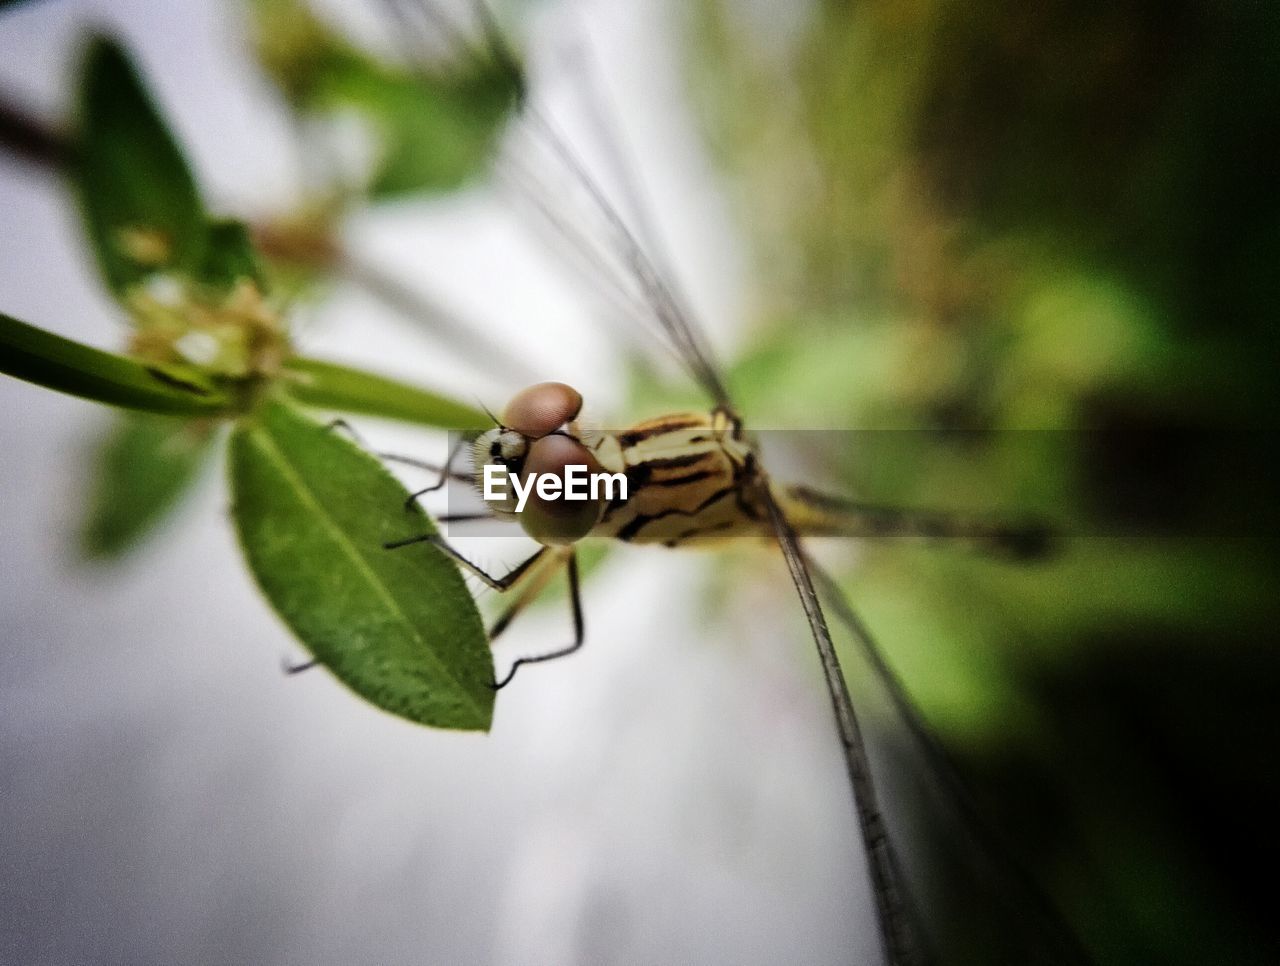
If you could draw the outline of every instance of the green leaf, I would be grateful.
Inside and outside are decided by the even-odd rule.
[[[486,65],[460,78],[428,77],[365,77],[362,91],[383,137],[384,152],[370,187],[371,197],[382,198],[424,190],[452,191],[483,172],[494,153],[498,136],[515,106],[517,92],[511,77],[497,66]]]
[[[240,426],[232,437],[230,465],[235,521],[250,567],[272,605],[312,654],[347,686],[379,708],[417,723],[444,728],[487,730],[491,722],[493,669],[487,642],[474,602],[454,564],[438,549],[424,542],[393,550],[383,549],[386,542],[435,531],[420,508],[405,509],[406,490],[374,459],[336,432],[323,428],[282,403],[270,403],[261,412],[259,421]]]
[[[219,219],[209,222],[205,248],[196,274],[200,280],[219,289],[230,289],[239,281],[247,279],[255,283],[260,291],[267,291],[267,285],[257,253],[246,225],[238,220]]]
[[[124,414],[103,446],[98,463],[93,502],[82,537],[85,555],[96,558],[118,557],[141,541],[172,510],[206,463],[214,436],[215,423],[209,420],[187,420],[148,414]]]
[[[453,429],[472,429],[492,426],[492,420],[480,410],[413,386],[373,374],[331,363],[295,357],[286,361],[286,373],[294,376],[287,384],[291,395],[300,402],[315,407],[400,420],[429,426]]]
[[[190,169],[131,61],[121,47],[109,38],[97,37],[90,44],[79,89],[80,126],[76,178],[85,225],[100,268],[110,288],[119,295],[157,270],[191,271],[199,265],[206,243],[206,216]]]
[[[174,365],[149,365],[75,342],[45,331],[0,313],[0,372],[62,392],[124,408],[167,414],[208,415],[229,412],[235,404],[230,397],[194,370]]]
[[[380,156],[370,179],[370,192],[377,198],[418,191],[448,191],[481,174],[493,154],[500,132],[522,96],[523,81],[518,68],[501,57],[475,55],[477,50],[458,51],[456,62],[412,69],[383,61],[356,47],[297,0],[259,0],[255,3],[257,55],[291,104],[301,112],[316,115],[360,112],[371,124],[380,142]]]

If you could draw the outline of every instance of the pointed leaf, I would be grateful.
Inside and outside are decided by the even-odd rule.
[[[192,270],[198,265],[206,243],[206,217],[191,170],[123,48],[110,39],[99,37],[90,44],[81,81],[79,149],[75,171],[85,225],[104,278],[117,295],[157,270]]]
[[[257,252],[244,223],[227,219],[216,219],[207,226],[206,244],[196,275],[201,281],[220,289],[230,289],[239,281],[246,279],[255,283],[260,290],[265,291],[267,286]]]
[[[105,442],[99,459],[92,506],[82,538],[86,556],[101,558],[117,557],[135,546],[174,508],[206,462],[213,441],[215,424],[209,420],[189,420],[146,414],[124,414]]]
[[[495,150],[498,136],[517,103],[517,92],[510,76],[498,66],[486,66],[460,78],[417,77],[405,78],[377,77],[364,93],[384,138],[382,158],[369,190],[373,198],[383,198],[423,190],[447,191],[455,189],[483,173]]]
[[[455,565],[441,551],[426,543],[386,551],[384,543],[435,530],[420,509],[405,510],[406,491],[378,462],[339,434],[310,421],[283,403],[267,405],[257,421],[239,426],[232,439],[230,464],[236,526],[253,573],[272,605],[312,654],[352,690],[383,710],[424,725],[486,731],[491,721],[493,672],[487,641],[476,607]]]

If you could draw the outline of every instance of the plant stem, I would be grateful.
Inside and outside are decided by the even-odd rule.
[[[388,418],[448,429],[474,429],[491,425],[491,419],[481,410],[446,398],[429,391],[381,376],[329,362],[295,357],[285,362],[286,378],[292,396],[300,402],[315,407]]]
[[[60,170],[69,167],[74,157],[74,145],[71,139],[57,129],[39,120],[24,107],[5,99],[0,99],[0,148],[17,158],[35,166]]]
[[[58,391],[123,408],[177,415],[207,415],[232,410],[233,402],[229,395],[193,371],[178,367],[151,365],[93,348],[45,331],[0,313],[0,372]]]

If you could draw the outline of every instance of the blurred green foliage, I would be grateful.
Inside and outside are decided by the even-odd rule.
[[[209,457],[216,424],[213,420],[196,421],[143,413],[118,414],[115,428],[104,441],[96,463],[97,478],[92,489],[92,501],[82,536],[83,549],[90,557],[107,558],[119,556],[137,543],[163,519],[192,482]]]
[[[813,2],[758,26],[726,0],[698,4],[691,85],[754,251],[761,304],[753,345],[730,381],[751,421],[865,430],[858,451],[817,454],[831,477],[863,498],[898,503],[1049,513],[1070,535],[1057,562],[1025,570],[943,549],[876,546],[845,585],[930,721],[958,756],[978,800],[1102,963],[1274,962],[1278,932],[1258,881],[1280,856],[1274,822],[1280,795],[1270,758],[1278,683],[1273,433],[1280,214],[1264,150],[1280,125],[1280,17],[1266,4],[1222,3]],[[1024,911],[979,875],[958,831],[921,790],[930,783],[886,716],[882,740],[897,766],[898,820],[915,831],[914,872],[927,889],[943,962],[1053,961],[1012,940]],[[852,651],[850,679],[869,708],[882,708]]]
[[[193,271],[202,263],[207,235],[207,219],[192,173],[127,55],[114,41],[99,36],[90,43],[80,83],[79,130],[75,179],[87,233],[104,277],[112,291],[120,295],[157,271]]]
[[[377,142],[377,157],[363,190],[368,198],[376,200],[414,192],[453,190],[482,173],[496,148],[497,138],[522,91],[518,69],[499,58],[446,57],[437,62],[423,61],[408,25],[398,24],[400,48],[409,51],[411,60],[402,64],[361,49],[299,0],[254,0],[255,40],[260,62],[299,117],[334,119],[344,112],[361,117],[372,126]]]
[[[66,149],[38,154],[42,162],[65,167],[78,196],[89,246],[108,287],[134,324],[128,356],[114,355],[61,337],[0,313],[0,371],[33,383],[128,410],[101,449],[82,545],[88,556],[114,558],[137,544],[177,505],[208,455],[219,421],[234,422],[230,458],[235,518],[248,564],[273,606],[316,658],[353,691],[384,710],[429,726],[482,730],[490,726],[493,673],[477,610],[453,562],[426,542],[390,555],[383,545],[411,525],[430,534],[430,523],[399,483],[352,443],[292,412],[284,397],[315,406],[439,426],[482,426],[486,416],[472,407],[379,375],[295,355],[282,305],[273,297],[251,233],[241,222],[210,217],[183,153],[126,51],[109,37],[92,38],[79,80],[76,134]],[[10,109],[0,143],[21,151],[33,131],[49,143],[63,142],[34,126],[21,110]],[[417,153],[458,164],[457,152],[420,143]],[[326,264],[337,247],[331,238],[306,236]]]

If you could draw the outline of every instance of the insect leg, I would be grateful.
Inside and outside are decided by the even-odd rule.
[[[327,431],[335,432],[340,430],[348,435],[352,441],[363,448],[367,448],[364,440],[360,435],[348,421],[342,418],[335,418],[325,425]]]
[[[465,436],[460,436],[451,449],[443,467],[438,470],[438,477],[436,482],[411,494],[405,501],[405,510],[411,509],[418,498],[429,493],[437,491],[445,486],[449,480],[461,478],[470,483],[470,478],[455,472],[452,467],[455,460],[467,442]],[[396,459],[388,454],[380,454],[381,458]]]
[[[440,480],[432,486],[418,492],[415,496],[431,492],[442,487],[450,479],[460,482],[469,483],[473,482],[470,476],[452,469],[452,463],[466,442],[465,437],[461,437],[452,449],[444,466],[395,453],[379,452],[375,454],[378,459],[402,464],[440,474]],[[341,431],[348,435],[350,439],[363,448],[368,449],[367,443],[349,422],[342,418],[337,418],[327,423],[325,428],[330,431]],[[411,504],[413,497],[406,503]]]
[[[455,549],[438,533],[420,535],[384,544],[385,549],[397,549],[417,543],[431,543],[449,556],[458,564],[476,576],[490,588],[502,592],[508,589],[522,577],[550,548],[543,546],[504,576],[500,577],[493,576],[465,557]]]
[[[444,473],[446,468],[438,464],[398,454],[384,452],[380,452],[375,455],[382,460],[398,463],[431,472]],[[453,470],[448,470],[447,478],[460,482],[467,483],[474,482],[468,474]]]
[[[545,662],[567,656],[580,649],[585,639],[585,628],[580,598],[579,575],[576,552],[571,549],[568,553],[567,562],[567,570],[570,600],[574,632],[573,642],[568,646],[552,652],[532,657],[523,657],[516,660],[502,680],[494,683],[493,687],[496,691],[509,684],[522,665]],[[510,609],[499,618],[492,636],[500,632],[534,595],[527,593],[521,596]]]
[[[498,618],[490,628],[489,634],[490,643],[497,639],[517,616],[544,590],[551,579],[567,561],[562,550],[549,555],[544,566],[540,566],[530,573],[521,587],[519,596]]]
[[[472,522],[483,520],[492,520],[497,519],[496,514],[484,512],[471,513],[446,514],[434,517],[436,522],[446,524]]]

